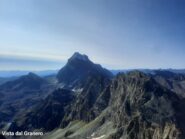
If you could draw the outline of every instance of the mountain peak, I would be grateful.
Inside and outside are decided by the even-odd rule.
[[[37,80],[43,80],[41,77],[36,74],[32,72],[30,72],[26,75],[24,75],[19,78],[22,79],[28,79],[31,80],[29,79],[34,80],[32,79]]]
[[[72,60],[77,60],[75,59],[86,61],[90,61],[87,55],[83,54],[78,53],[80,52],[75,52],[69,60],[71,61]]]
[[[97,75],[103,76],[109,78],[109,77],[111,78],[112,77],[112,73],[111,73],[107,70],[103,68],[99,65],[94,63],[90,60],[89,59],[87,55],[78,53],[79,52],[75,52],[72,57],[68,60],[67,64],[58,72],[57,77],[59,81],[59,82],[63,83],[67,85],[74,86],[77,84],[81,84],[81,82],[85,82],[86,81],[88,77],[92,76]]]
[[[36,73],[30,72],[29,71],[28,76],[33,77],[38,77],[38,75],[34,74]]]

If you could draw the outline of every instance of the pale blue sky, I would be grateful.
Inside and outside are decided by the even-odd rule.
[[[99,0],[0,0],[0,70],[32,70],[55,69],[61,68],[72,54],[77,51],[88,55],[94,62],[99,63],[110,69],[148,68],[185,68],[185,7],[185,2],[181,0]]]

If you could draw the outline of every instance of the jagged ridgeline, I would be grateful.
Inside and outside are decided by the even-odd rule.
[[[173,73],[169,71],[152,71],[152,74],[139,71],[133,71],[126,73],[120,73],[115,76],[108,70],[90,61],[88,57],[79,53],[75,53],[68,61],[66,65],[59,71],[57,75],[50,78],[42,78],[32,73],[14,80],[6,82],[0,86],[0,93],[2,97],[0,100],[0,116],[1,130],[14,131],[42,131],[46,134],[40,138],[47,139],[185,139],[185,102],[184,98],[185,94],[185,75],[181,74]]]

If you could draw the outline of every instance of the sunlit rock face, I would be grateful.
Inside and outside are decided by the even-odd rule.
[[[178,123],[184,122],[185,121],[180,121],[179,116],[185,116],[181,111],[179,115],[179,110],[183,111],[183,104],[180,103],[180,100],[177,95],[173,92],[163,87],[156,82],[153,78],[142,73],[137,71],[133,72],[126,74],[122,74],[118,75],[111,85],[111,91],[110,108],[112,109],[111,114],[111,118],[113,122],[118,130],[112,137],[117,139],[121,138],[138,139],[161,139],[165,138],[172,139],[176,139],[183,138],[184,134],[184,130],[183,125]]]

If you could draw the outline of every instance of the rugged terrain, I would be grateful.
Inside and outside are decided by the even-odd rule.
[[[42,78],[32,73],[21,77],[12,81],[8,81],[0,86],[0,93],[2,97],[0,99],[0,121],[2,130],[13,131],[20,131],[24,130],[31,131],[42,131],[46,134],[41,138],[48,139],[120,139],[185,139],[185,99],[185,75],[180,73],[176,73],[169,71],[163,71],[157,70],[150,72],[144,72],[135,70],[125,73],[120,73],[115,76],[108,70],[97,64],[95,64],[85,55],[75,53],[68,61],[64,67],[60,70],[56,76]]]

